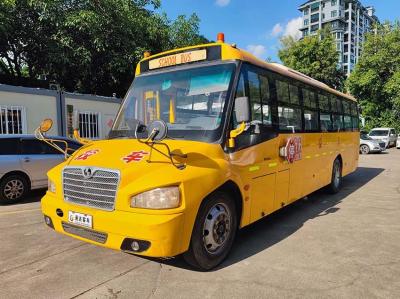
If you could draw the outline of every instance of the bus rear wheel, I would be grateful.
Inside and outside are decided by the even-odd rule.
[[[332,172],[331,182],[328,186],[328,190],[331,194],[335,194],[339,192],[342,184],[342,164],[340,159],[338,158],[337,157],[333,163]]]
[[[226,193],[220,192],[216,192],[211,195],[202,203],[197,216],[193,230],[189,250],[183,256],[186,262],[197,269],[204,270],[209,270],[220,264],[227,256],[233,244],[238,226],[238,220],[235,203]]]

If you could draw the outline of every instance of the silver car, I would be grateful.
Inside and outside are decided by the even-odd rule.
[[[379,153],[385,150],[386,148],[386,143],[382,141],[375,140],[370,137],[366,134],[361,134],[360,137],[360,153],[363,154],[375,153]]]
[[[33,135],[0,135],[0,204],[16,202],[20,200],[32,189],[38,189],[47,187],[47,178],[46,174],[49,169],[64,161],[64,155],[52,147],[45,143],[36,139]],[[54,138],[64,140],[68,143],[68,148],[73,151],[83,146],[76,141],[62,137],[56,137]],[[65,148],[65,143],[59,141],[58,145]]]
[[[397,137],[398,137],[396,132],[394,128],[373,128],[369,133],[369,137],[370,137],[375,140],[378,140],[386,143],[386,148],[388,148],[392,146],[396,146]]]

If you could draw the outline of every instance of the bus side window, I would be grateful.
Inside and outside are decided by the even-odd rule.
[[[264,126],[267,126],[272,127],[272,118],[271,99],[271,95],[269,78],[265,75],[260,75],[260,90],[261,94],[262,110],[262,122]]]
[[[299,91],[298,87],[281,80],[277,79],[276,81],[278,102],[278,108],[279,128],[281,131],[290,132],[297,132],[302,131],[302,111],[299,105]]]
[[[241,97],[245,97],[246,95],[246,90],[244,74],[245,73],[241,72],[240,77],[236,91],[235,98]],[[235,111],[233,111],[232,116],[232,128],[237,128],[238,124],[236,120]]]
[[[253,121],[257,121],[262,124],[262,117],[261,100],[260,87],[260,83],[259,76],[255,73],[250,71],[248,72],[249,92],[250,97],[251,113],[251,120]]]
[[[303,87],[302,90],[303,99],[304,115],[304,130],[307,132],[315,132],[319,130],[319,123],[317,106],[316,95],[313,91],[309,90],[307,87]]]

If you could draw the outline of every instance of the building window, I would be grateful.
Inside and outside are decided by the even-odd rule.
[[[314,12],[319,10],[319,2],[317,2],[312,4],[311,4],[310,8],[311,6],[311,12]]]
[[[316,25],[312,25],[311,28],[311,33],[316,32],[314,31],[318,31],[319,27],[319,26],[317,23]]]
[[[24,131],[25,120],[26,120],[24,107],[18,106],[0,106],[0,134],[23,134],[25,130]]]
[[[325,14],[323,12],[322,14],[322,20],[326,19],[325,18]]]
[[[333,18],[337,16],[337,10],[333,10],[332,12],[331,10],[331,17]]]
[[[331,6],[336,6],[337,4],[337,0],[331,0]]]
[[[96,139],[100,138],[99,129],[99,113],[93,112],[79,112],[79,128],[80,134],[83,138]]]
[[[309,19],[305,19],[304,22],[304,26],[307,26],[309,23]]]
[[[319,20],[319,14],[318,13],[316,14],[311,15],[311,23],[318,22]]]
[[[307,35],[309,34],[308,30],[309,29],[303,31],[303,37],[309,36]]]
[[[308,9],[309,8],[305,9],[303,12],[305,17],[306,16],[307,16],[309,12]]]

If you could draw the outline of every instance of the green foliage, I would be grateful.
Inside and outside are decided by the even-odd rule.
[[[305,74],[330,86],[339,90],[344,90],[345,75],[343,71],[338,68],[338,61],[339,55],[336,49],[336,45],[328,29],[327,31],[321,32],[318,35],[305,37],[304,39],[297,41],[290,37],[285,37],[281,39],[281,48],[278,53],[279,57],[284,64],[289,67]]]
[[[175,21],[171,21],[164,15],[157,14],[153,11],[160,7],[160,0],[51,0],[0,0],[0,72],[11,77],[36,79],[44,75],[49,80],[60,85],[64,90],[107,95],[111,95],[115,92],[119,96],[123,96],[133,79],[135,66],[142,57],[145,50],[155,53],[178,47],[190,45],[205,41],[205,38],[199,35],[199,19],[195,14],[189,17],[179,16]]]
[[[368,34],[362,54],[357,65],[348,80],[347,85],[351,93],[358,99],[362,109],[362,114],[366,120],[366,129],[370,129],[374,127],[394,127],[400,130],[400,27],[399,23],[390,24],[390,22],[377,27],[373,33]]]

